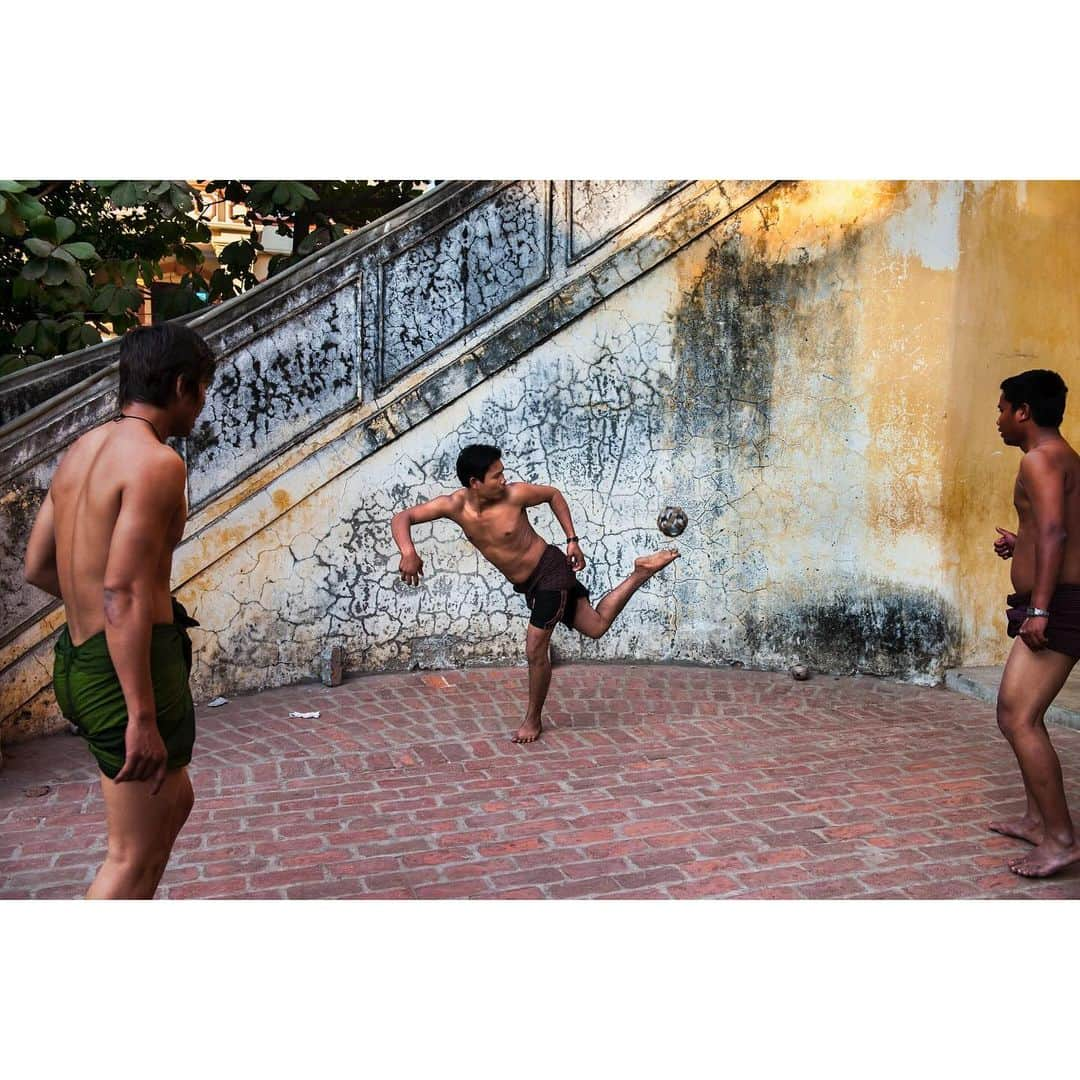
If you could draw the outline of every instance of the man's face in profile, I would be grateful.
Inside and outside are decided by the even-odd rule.
[[[1027,406],[1023,405],[1014,407],[1003,395],[999,397],[997,427],[1002,438],[1006,445],[1013,446],[1019,445],[1021,440],[1022,419],[1027,419]],[[1022,417],[1017,417],[1017,411],[1022,411]]]
[[[482,482],[477,482],[474,490],[483,497],[490,499],[499,497],[506,484],[504,467],[500,458],[489,467]]]

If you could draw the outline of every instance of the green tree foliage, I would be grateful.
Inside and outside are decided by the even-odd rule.
[[[158,298],[154,318],[173,318],[236,295],[256,284],[254,265],[263,248],[262,237],[274,232],[291,239],[291,251],[270,258],[269,274],[276,273],[345,234],[377,218],[419,194],[421,181],[375,181],[215,180],[193,186],[185,181],[0,181],[0,377],[40,360],[95,344],[105,335],[122,333],[138,324],[138,311],[154,283],[163,280],[162,264],[175,262],[182,270],[181,280]],[[223,199],[246,207],[239,219],[250,227],[249,235],[225,245],[212,272],[202,247],[212,240],[208,220],[214,206]]]

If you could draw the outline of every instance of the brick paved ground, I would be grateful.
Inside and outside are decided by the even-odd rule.
[[[519,748],[505,737],[520,720],[527,682],[523,668],[363,677],[331,690],[315,684],[271,691],[199,711],[199,737],[191,773],[198,801],[158,892],[167,897],[411,898],[470,897],[837,898],[1080,897],[1080,867],[1044,883],[1019,879],[1003,863],[1024,844],[985,831],[988,818],[1021,808],[1019,780],[1011,752],[997,731],[992,706],[954,693],[865,678],[794,681],[786,676],[729,669],[575,665],[556,668],[543,741]],[[102,805],[95,770],[80,739],[58,736],[8,748],[0,775],[0,898],[80,896],[103,855]],[[1054,729],[1071,803],[1080,808],[1080,732]],[[293,709],[322,712],[319,720],[289,720]]]

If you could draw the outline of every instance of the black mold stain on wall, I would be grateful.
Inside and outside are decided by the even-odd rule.
[[[196,425],[187,440],[188,454],[192,459],[203,456],[206,452],[219,445],[220,441],[218,429],[212,424],[207,422],[201,422]]]
[[[775,362],[776,326],[797,282],[796,267],[768,264],[765,260],[743,251],[738,237],[727,239],[710,251],[704,271],[674,316],[674,342],[678,363],[671,395],[676,443],[699,437],[710,437],[721,454],[738,449],[756,464],[768,437]]]
[[[311,428],[354,399],[356,374],[350,302],[334,293],[310,311],[304,334],[286,327],[272,328],[219,366],[203,418],[189,438],[187,452],[189,469],[197,481],[196,501],[206,495],[217,469],[233,474],[270,456],[276,447]]]
[[[328,397],[351,389],[351,382],[347,374],[318,362],[331,351],[318,343],[299,356],[276,351],[268,357],[253,357],[249,365],[242,369],[231,367],[224,369],[215,390],[220,401],[234,404],[234,409],[224,408],[219,428],[212,434],[202,432],[194,442],[197,447],[225,446],[240,450],[258,446],[261,440],[272,433],[275,424],[283,418],[292,418],[321,403]],[[211,423],[203,423],[199,428],[212,428]]]
[[[742,617],[746,646],[754,660],[766,664],[774,657],[797,659],[817,670],[840,674],[899,675],[917,673],[937,673],[958,663],[961,633],[958,619],[941,597],[927,589],[908,589],[889,582],[861,584],[817,599],[794,601],[774,613],[752,608]]]
[[[838,242],[813,257],[806,248],[782,261],[770,258],[763,243],[739,233],[717,238],[701,273],[674,314],[676,370],[667,406],[669,426],[677,447],[694,440],[712,443],[716,497],[709,509],[740,537],[740,558],[770,563],[770,551],[755,540],[755,522],[739,522],[737,493],[752,489],[769,460],[774,392],[781,347],[799,351],[795,368],[803,377],[818,370],[840,379],[860,360],[847,313],[861,239],[856,221],[843,226]],[[911,589],[892,582],[856,581],[786,596],[782,585],[769,584],[760,594],[731,591],[716,598],[737,620],[731,644],[747,663],[767,667],[799,660],[821,671],[905,675],[939,672],[957,660],[960,642],[958,621],[941,598],[929,590]],[[761,207],[763,234],[786,205],[769,202]],[[800,499],[799,491],[773,492],[778,498]],[[797,190],[784,198],[799,199]],[[725,582],[714,576],[718,590]]]
[[[803,370],[817,363],[835,365],[854,354],[855,346],[843,316],[846,300],[833,301],[836,317],[816,318],[812,335],[807,336],[800,324],[817,312],[823,287],[854,280],[861,233],[852,222],[835,247],[814,257],[802,247],[793,258],[772,261],[763,246],[738,234],[723,239],[711,249],[702,272],[674,314],[673,342],[678,363],[670,400],[676,439],[710,437],[719,452],[736,451],[730,464],[761,465],[771,431],[772,400],[780,339],[799,342]],[[776,206],[762,208],[763,221],[775,220]]]

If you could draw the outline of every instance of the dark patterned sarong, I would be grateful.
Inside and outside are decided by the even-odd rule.
[[[1060,584],[1055,590],[1048,609],[1050,613],[1045,632],[1049,649],[1076,658],[1080,658],[1080,584]],[[1020,593],[1007,596],[1008,637],[1014,638],[1018,635],[1021,625],[1027,617],[1025,608],[1031,606],[1030,593]]]
[[[572,629],[578,600],[589,595],[589,590],[579,582],[563,551],[549,543],[529,578],[525,582],[514,586],[515,592],[523,593],[531,613],[530,624],[544,630],[550,629],[560,622]]]

